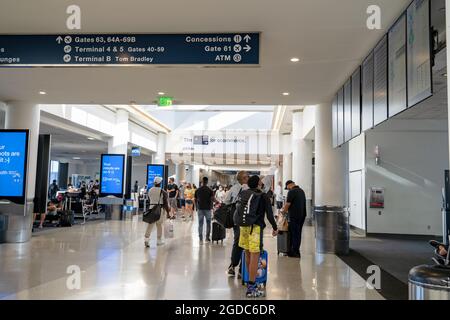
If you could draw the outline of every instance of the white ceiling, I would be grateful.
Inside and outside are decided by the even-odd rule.
[[[179,104],[306,105],[330,101],[333,95],[386,30],[371,31],[366,28],[367,6],[376,4],[381,6],[383,28],[387,28],[411,0],[229,0],[225,1],[211,0],[126,0],[76,0],[82,11],[82,33],[139,33],[239,32],[261,31],[261,66],[256,68],[210,68],[188,67],[164,68],[156,67],[84,68],[24,68],[2,69],[0,73],[0,100],[24,99],[44,103],[77,103],[126,104],[133,100],[139,104],[152,104],[158,92],[163,91],[172,96]],[[0,32],[4,34],[34,34],[67,33],[65,25],[66,7],[75,2],[71,0],[46,0],[32,1],[0,0]],[[295,55],[302,60],[296,65],[288,60]],[[49,93],[45,96],[37,95],[41,89]],[[282,96],[281,92],[290,92],[290,96]]]

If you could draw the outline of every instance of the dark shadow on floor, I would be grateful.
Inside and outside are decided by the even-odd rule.
[[[344,261],[361,276],[366,279],[370,276],[367,272],[367,267],[371,265],[378,265],[381,270],[381,289],[379,292],[387,299],[401,300],[408,299],[408,275],[410,270],[415,266],[423,264],[432,264],[431,258],[434,250],[429,246],[428,241],[431,237],[382,236],[361,237],[357,236],[352,237],[350,243],[351,253],[347,256],[339,256]]]

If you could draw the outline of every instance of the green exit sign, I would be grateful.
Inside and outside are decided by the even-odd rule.
[[[172,106],[173,101],[172,97],[169,97],[163,96],[158,98],[158,106],[163,107]]]

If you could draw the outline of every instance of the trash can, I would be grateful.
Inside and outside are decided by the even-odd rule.
[[[133,219],[132,218],[134,211],[134,200],[132,199],[129,199],[125,200],[125,203],[123,207],[123,218],[124,220],[131,219]]]
[[[347,209],[343,207],[327,206],[321,206],[317,207],[314,207],[315,233],[316,239],[316,251],[319,253],[348,254],[349,252],[350,229],[349,224],[349,213]]]
[[[0,243],[5,243],[6,241],[6,236],[8,228],[8,216],[6,215],[1,215],[0,213]]]
[[[410,270],[408,279],[409,295],[409,300],[450,300],[450,266],[430,265],[419,265]]]

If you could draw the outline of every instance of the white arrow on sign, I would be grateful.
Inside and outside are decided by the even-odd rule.
[[[245,51],[248,52],[252,49],[251,48],[249,45],[246,45],[244,48]]]
[[[247,34],[248,35],[244,36],[244,40],[248,43],[251,39],[251,37]]]
[[[59,35],[56,39],[56,40],[58,43],[59,45],[63,40],[64,39],[60,36]]]

